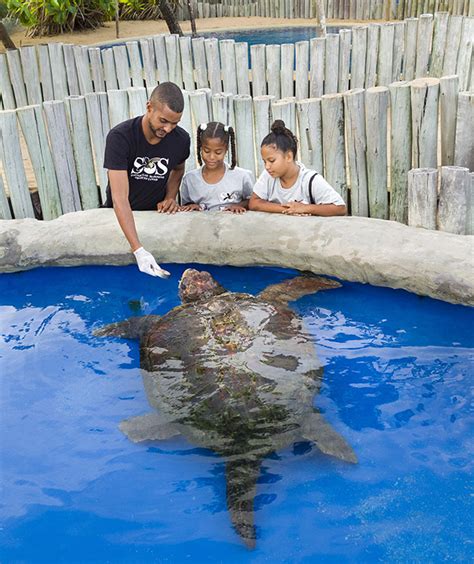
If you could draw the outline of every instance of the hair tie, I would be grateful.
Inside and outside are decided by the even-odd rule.
[[[202,123],[199,125],[199,129],[202,131],[205,131],[207,128],[207,123]]]
[[[224,131],[227,133],[229,132],[230,128],[230,126],[229,125],[225,125],[224,127]]]

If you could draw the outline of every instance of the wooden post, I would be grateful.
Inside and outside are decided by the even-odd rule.
[[[118,124],[130,118],[128,95],[126,90],[114,90],[116,89],[107,91],[109,113],[110,127],[113,128]]]
[[[281,74],[280,65],[280,54],[281,52],[280,45],[266,45],[267,74],[268,94],[274,96],[278,100],[280,97],[280,78]]]
[[[431,54],[430,75],[433,77],[438,77],[442,76],[443,64],[447,38],[448,20],[449,16],[447,12],[437,12],[434,16],[434,33]]]
[[[325,61],[325,38],[316,38],[310,40],[310,49],[311,53],[310,60],[310,98],[319,98],[323,95],[324,91]]]
[[[92,83],[91,68],[96,70],[89,60],[89,49],[86,47],[75,45],[72,49],[77,72],[78,89],[81,94],[85,94],[93,91],[94,87]],[[104,89],[104,83],[105,81],[103,76],[102,65],[100,65],[100,70],[102,73],[102,86]],[[98,85],[97,91],[100,91],[101,84],[96,76],[97,87]],[[100,52],[99,54],[99,61],[100,59]],[[101,51],[98,48],[97,51]]]
[[[403,68],[403,72],[404,80],[409,81],[415,77],[415,71],[417,47],[418,18],[409,18],[405,20],[405,52]]]
[[[309,41],[300,41],[295,44],[296,50],[296,68],[295,91],[296,98],[299,100],[308,98],[309,93]]]
[[[390,23],[388,24],[384,24],[380,26],[380,41],[378,57],[377,74],[378,75],[377,82],[378,86],[387,86],[392,82],[393,68],[394,36],[394,25]]]
[[[16,102],[15,100],[9,73],[7,63],[6,54],[0,54],[0,91],[2,96],[2,100],[4,109],[16,109]]]
[[[65,104],[63,101],[48,101],[43,103],[43,107],[45,115],[48,132],[49,140],[59,188],[61,203],[63,213],[67,213],[81,210],[81,204],[77,180],[77,175],[76,166],[74,160],[72,143],[66,115]]]
[[[280,94],[281,98],[285,98],[294,96],[294,68],[295,50],[295,46],[293,43],[281,44],[281,72],[280,70],[281,83],[280,88],[281,92]]]
[[[297,102],[296,109],[299,133],[301,160],[308,167],[321,173],[323,172],[322,124],[321,107],[321,99],[311,98]]]
[[[22,107],[28,105],[27,97],[24,80],[21,64],[19,52],[18,50],[7,50],[6,55],[10,79],[14,94],[16,106],[14,107]]]
[[[396,82],[401,80],[403,60],[403,56],[405,48],[405,26],[404,22],[398,22],[393,24],[394,30],[393,56],[392,71],[392,82]]]
[[[454,76],[444,77],[440,78],[440,123],[441,145],[441,165],[453,165],[454,161],[456,130],[456,120],[458,104],[459,84],[459,79],[455,74]]]
[[[367,47],[367,26],[355,26],[352,30],[352,55],[351,78],[350,84],[351,89],[364,88],[365,84]]]
[[[448,23],[446,47],[444,55],[442,76],[448,76],[456,74],[457,60],[462,30],[463,16],[450,16]]]
[[[127,41],[126,46],[129,62],[129,72],[131,80],[132,87],[144,87],[143,60],[140,54],[139,45],[138,41]]]
[[[474,235],[474,172],[470,172],[470,186],[468,189],[467,216],[466,223],[466,235]]]
[[[248,44],[245,42],[237,42],[235,45],[235,61],[237,84],[237,94],[250,95],[249,71]]]
[[[193,92],[189,92],[189,96],[191,111],[193,119],[194,127],[193,131],[202,123],[207,123],[211,121],[208,106],[206,93],[203,91],[195,91]]]
[[[49,43],[48,46],[49,56],[51,68],[51,73],[53,86],[54,98],[56,100],[64,100],[68,94],[67,81],[63,50],[63,45],[59,43]]]
[[[192,40],[192,49],[194,57],[194,61],[195,79],[197,88],[209,87],[209,82],[208,78],[205,48],[204,37],[194,37]]]
[[[236,61],[235,46],[235,41],[230,39],[228,40],[222,40],[219,42],[221,61],[221,72],[224,92],[235,93],[238,91],[237,84]]]
[[[474,137],[473,133],[474,115],[474,92],[459,92],[456,125],[456,135],[455,144],[454,163],[456,166],[467,167],[469,170],[474,171]]]
[[[145,83],[147,88],[152,87],[154,88],[157,84],[155,60],[154,50],[153,43],[151,38],[144,38],[139,41],[141,55],[143,63],[143,68]]]
[[[257,44],[250,47],[252,83],[252,94],[254,97],[266,95],[267,90],[266,83],[266,69],[265,44]]]
[[[5,192],[2,176],[0,174],[0,220],[7,220],[12,219],[10,208],[8,203],[8,199]],[[1,148],[2,142],[0,135],[0,156],[2,153],[2,146]]]
[[[212,113],[214,121],[218,121],[226,125],[230,125],[235,128],[235,123],[233,103],[234,95],[229,93],[217,93],[212,95]]]
[[[90,209],[97,208],[99,204],[98,192],[95,175],[92,150],[87,123],[87,118],[85,100],[84,96],[71,96],[65,99],[69,105],[73,150],[82,209]]]
[[[406,224],[408,220],[408,173],[411,168],[412,154],[411,109],[410,83],[406,82],[395,82],[389,86],[391,102],[391,125],[390,129],[391,137],[390,166],[391,177],[390,208],[390,219]]]
[[[346,124],[348,167],[350,182],[351,214],[357,216],[368,217],[369,213],[368,192],[368,184],[366,158],[367,145],[365,119],[365,91],[362,89],[353,89],[344,93],[344,109]]]
[[[106,191],[108,180],[106,171],[103,167],[103,160],[104,156],[106,135],[110,129],[107,94],[104,92],[88,93],[85,97],[87,113],[87,121],[89,128],[93,150],[96,173],[96,178],[100,187],[102,203],[106,201]]]
[[[347,202],[347,186],[345,168],[345,152],[344,129],[343,104],[343,94],[328,94],[321,97],[322,105],[323,147],[323,153],[325,168],[325,178],[341,196]]]
[[[16,114],[15,110],[5,110],[0,112],[0,136],[2,140],[1,147],[1,160],[3,164],[5,178],[9,191],[10,199],[15,219],[34,218],[34,211],[29,190],[22,157]]]
[[[271,105],[274,98],[273,96],[266,95],[264,96],[257,96],[253,98],[255,122],[255,141],[257,152],[257,157],[256,161],[257,165],[257,173],[261,174],[264,169],[264,165],[260,156],[260,145],[264,137],[269,133],[272,120],[272,112]]]
[[[295,103],[296,99],[293,97],[288,97],[280,100],[276,100],[272,102],[272,109],[273,121],[278,119],[283,120],[287,128],[291,130],[294,133],[296,133],[296,107]]]
[[[422,14],[419,19],[418,23],[417,38],[417,49],[415,75],[417,78],[422,77],[427,75],[429,62],[431,41],[433,30],[433,16],[430,14]]]
[[[339,57],[339,66],[338,89],[340,92],[344,92],[349,89],[350,77],[351,40],[352,36],[351,30],[340,30],[339,35],[340,40]]]
[[[115,63],[115,67],[117,75],[117,80],[119,89],[124,90],[131,86],[131,80],[126,46],[124,45],[113,46],[112,49]]]
[[[32,47],[23,47],[20,51],[21,64],[23,69],[23,73],[26,89],[28,101],[29,104],[38,104],[42,103],[42,97],[38,64],[36,56],[36,48],[31,46]]]
[[[366,111],[367,161],[369,212],[371,218],[388,219],[387,145],[387,127],[389,96],[388,87],[373,87],[366,90]]]
[[[456,73],[459,77],[460,83],[460,90],[464,91],[469,89],[469,84],[470,74],[474,73],[473,54],[474,30],[474,18],[470,18],[464,17],[463,20],[461,36],[459,50],[457,60]]]
[[[145,113],[146,103],[148,98],[147,93],[145,87],[131,87],[127,89],[129,101],[129,114],[130,118],[138,117]]]
[[[192,125],[191,107],[190,106],[189,93],[183,89],[184,104],[184,108],[180,123],[183,128],[190,133],[190,155],[186,161],[185,166],[186,171],[194,169],[197,167],[195,140],[196,135]]]
[[[253,110],[252,97],[243,95],[236,95],[234,99],[235,127],[236,133],[236,140],[238,159],[238,165],[251,171],[255,174],[256,170],[255,163],[255,151],[254,128]]]
[[[165,34],[159,34],[152,37],[153,44],[155,56],[156,65],[159,83],[169,81],[170,77],[167,54],[165,42]]]
[[[471,179],[468,168],[453,166],[443,166],[441,169],[441,176],[437,222],[437,226],[439,230],[457,234],[466,234],[467,229],[468,207],[470,201]]]
[[[106,86],[106,91],[114,90],[118,89],[117,74],[116,74],[114,57],[112,48],[102,50],[102,55],[104,74]]]
[[[77,72],[75,59],[74,54],[74,46],[69,44],[64,44],[63,49],[64,60],[66,71],[67,85],[68,91],[70,95],[79,95],[80,93],[79,82]],[[81,54],[83,49],[86,50],[87,48],[80,47]]]
[[[186,90],[190,91],[195,89],[195,85],[193,69],[193,58],[191,44],[191,38],[188,36],[182,36],[184,37],[179,37],[178,42],[182,64],[182,75],[184,86]]]
[[[183,86],[182,67],[181,58],[179,50],[179,37],[176,33],[171,35],[165,35],[165,46],[168,65],[169,80],[181,87]]]
[[[328,34],[326,37],[326,49],[325,72],[325,93],[329,94],[338,92],[339,58],[339,35],[335,34]]]
[[[40,105],[34,105],[23,108],[17,110],[18,121],[19,121],[28,150],[34,174],[36,179],[43,217],[44,220],[50,220],[60,216],[62,212],[58,185],[51,152],[47,137],[43,114]]]
[[[223,92],[221,78],[221,68],[219,50],[219,44],[217,38],[209,38],[205,40],[206,59],[208,72],[208,79],[209,85],[213,93]]]
[[[54,99],[54,94],[52,78],[52,74],[50,62],[48,46],[46,45],[38,45],[37,50],[39,65],[40,78],[42,91],[42,101]],[[1,68],[1,62],[0,65]]]
[[[437,196],[438,173],[436,168],[417,168],[409,171],[408,176],[408,225],[432,230],[436,230]]]
[[[433,78],[420,78],[411,82],[412,129],[413,149],[413,166],[416,168],[436,168],[437,164],[437,148],[438,114],[439,79]]]

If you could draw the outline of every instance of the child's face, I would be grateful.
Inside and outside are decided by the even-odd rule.
[[[212,169],[220,168],[223,164],[224,160],[227,150],[227,145],[221,139],[217,138],[209,138],[202,141],[201,150],[201,156],[204,163],[207,168]]]
[[[274,178],[280,178],[290,171],[293,165],[294,161],[293,153],[291,151],[283,152],[274,145],[265,145],[261,147],[261,155],[267,172]]]

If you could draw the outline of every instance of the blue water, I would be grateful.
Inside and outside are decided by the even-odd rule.
[[[323,389],[314,402],[356,451],[360,464],[353,466],[322,455],[304,442],[264,460],[256,501],[257,549],[249,553],[232,529],[225,506],[224,465],[215,454],[176,438],[153,446],[131,443],[117,428],[122,419],[149,411],[139,372],[139,354],[137,342],[92,336],[94,328],[137,314],[165,313],[178,304],[177,282],[184,267],[171,264],[172,278],[165,281],[141,275],[135,267],[51,268],[0,276],[0,428],[2,497],[0,542],[1,562],[304,562],[416,562],[473,561],[470,491],[472,467],[472,407],[469,402],[472,374],[473,310],[397,291],[343,282],[343,287],[303,298],[293,305],[313,332],[317,352],[326,365]],[[282,269],[207,267],[228,289],[255,292],[292,274]]]

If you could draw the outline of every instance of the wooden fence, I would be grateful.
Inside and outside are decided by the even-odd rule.
[[[408,173],[412,168],[436,168],[441,165],[463,167],[474,171],[474,138],[472,131],[474,108],[474,92],[458,92],[458,77],[452,77],[416,79],[411,82],[396,82],[387,87],[356,89],[297,101],[294,97],[279,100],[269,95],[254,97],[211,92],[209,88],[184,93],[186,102],[181,126],[193,133],[199,123],[215,120],[234,125],[236,132],[239,165],[259,173],[262,169],[259,148],[260,140],[268,133],[271,121],[280,117],[300,138],[300,161],[321,172],[346,200],[353,215],[395,220],[405,223],[409,222]],[[0,153],[5,179],[5,189],[0,175],[0,219],[35,217],[25,170],[25,161],[30,164],[35,176],[44,219],[51,219],[67,212],[97,207],[104,199],[107,175],[102,167],[105,138],[109,129],[127,118],[142,114],[151,88],[132,87],[128,89],[68,97],[63,101],[50,101],[14,110],[0,111]],[[460,232],[469,232],[467,207],[473,200],[466,196],[462,215]],[[196,166],[194,147],[186,166],[188,170]]]
[[[323,0],[326,18],[341,20],[401,20],[411,17],[418,17],[422,14],[445,11],[452,15],[474,16],[474,0]],[[194,9],[195,17],[201,18],[224,17],[247,17],[254,16],[291,19],[296,18],[314,18],[318,15],[315,0],[209,0],[205,2],[194,0]],[[178,18],[182,20],[190,19],[187,7],[178,8]]]
[[[12,109],[51,100],[64,100],[67,95],[78,95],[134,87],[150,87],[162,81],[172,80],[185,89],[210,88],[213,93],[226,92],[255,96],[270,95],[279,98],[294,96],[299,99],[346,91],[352,88],[370,88],[376,86],[388,86],[391,82],[426,76],[442,77],[456,74],[459,78],[461,91],[474,89],[473,55],[474,17],[450,16],[444,11],[434,15],[426,14],[397,23],[361,25],[321,38],[281,45],[253,45],[249,48],[247,43],[200,37],[196,38],[161,35],[104,48],[54,44],[25,47],[0,54],[0,109]]]

